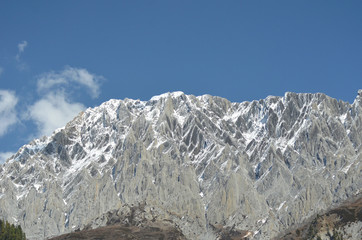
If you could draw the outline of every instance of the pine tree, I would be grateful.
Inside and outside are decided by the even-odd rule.
[[[25,234],[22,230],[20,226],[16,226],[13,224],[8,223],[10,222],[0,220],[0,240],[26,240],[26,238]]]

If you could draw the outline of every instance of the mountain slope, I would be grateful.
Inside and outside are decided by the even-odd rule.
[[[247,232],[256,239],[267,239],[276,236],[289,227],[302,222],[312,216],[361,192],[362,94],[361,89],[353,104],[337,100],[322,94],[306,94],[286,93],[284,97],[269,97],[263,100],[239,103],[232,103],[225,99],[206,95],[197,97],[179,92],[169,93],[154,97],[148,101],[130,100],[111,100],[81,113],[63,128],[56,131],[50,136],[35,140],[24,146],[0,168],[0,216],[21,225],[30,239],[40,239],[83,228],[88,225],[94,227],[106,225],[106,218],[100,217],[109,212],[139,204],[145,204],[144,219],[167,220],[180,230],[189,239],[216,238],[215,225]]]
[[[362,235],[362,198],[357,199],[357,200],[345,203],[338,207],[330,210],[323,214],[318,214],[313,220],[302,226],[286,234],[282,237],[277,238],[283,240],[322,239],[333,239],[337,240],[341,239],[360,239]]]

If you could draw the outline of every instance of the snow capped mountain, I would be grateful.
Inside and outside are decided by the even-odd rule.
[[[63,128],[57,130],[50,136],[35,140],[24,146],[0,168],[0,217],[21,225],[29,239],[42,239],[83,228],[88,225],[93,227],[106,225],[105,213],[141,204],[146,205],[144,218],[172,222],[189,239],[215,239],[220,225],[246,232],[255,239],[268,239],[305,220],[317,213],[361,193],[362,93],[361,89],[353,104],[337,100],[320,93],[308,94],[286,93],[284,97],[269,96],[265,99],[251,102],[233,103],[223,98],[206,95],[196,97],[179,92],[168,93],[153,97],[149,101],[131,100],[109,100],[98,107],[86,109]]]

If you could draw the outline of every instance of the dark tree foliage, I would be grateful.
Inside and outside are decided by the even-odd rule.
[[[26,240],[25,234],[22,230],[20,226],[16,226],[5,221],[0,220],[0,240]]]

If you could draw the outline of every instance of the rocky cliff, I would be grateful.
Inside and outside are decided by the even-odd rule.
[[[361,193],[362,105],[362,89],[352,104],[337,100],[320,93],[308,94],[286,93],[284,97],[269,97],[258,101],[233,103],[223,98],[206,95],[197,97],[179,92],[169,93],[154,97],[148,101],[132,100],[111,100],[95,108],[90,108],[80,114],[63,128],[57,130],[50,136],[35,140],[24,146],[0,168],[0,217],[21,225],[29,239],[44,239],[88,226],[95,227],[107,225],[107,213],[144,205],[143,219],[159,222],[166,221],[178,228],[187,239],[215,239],[223,228],[241,232],[254,239],[270,239],[289,228],[301,223],[317,213]]]

